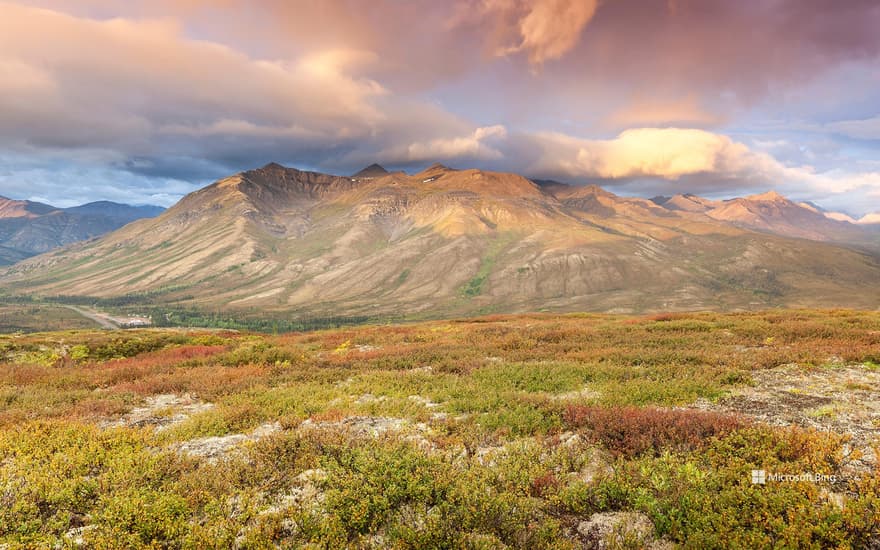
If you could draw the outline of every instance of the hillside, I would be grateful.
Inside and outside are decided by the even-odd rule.
[[[101,201],[64,209],[36,202],[15,200],[0,197],[0,265],[8,265],[29,257],[72,243],[103,235],[138,219],[157,216],[163,212],[164,208],[153,206],[133,206],[106,201]]]
[[[435,316],[495,311],[573,310],[618,311],[832,305],[874,308],[880,306],[880,261],[874,249],[864,249],[872,234],[858,226],[828,219],[773,193],[718,203],[690,196],[665,202],[621,197],[595,186],[575,187],[553,182],[535,182],[514,174],[433,166],[413,176],[369,166],[365,176],[342,177],[303,171],[272,164],[226,178],[191,194],[158,217],[138,221],[104,237],[25,261],[8,270],[0,281],[3,288],[16,293],[110,297],[138,294],[160,303],[261,314],[292,312],[326,315],[397,314]]]

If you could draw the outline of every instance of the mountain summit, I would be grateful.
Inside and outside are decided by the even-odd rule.
[[[652,200],[618,196],[596,186],[576,187],[556,182],[536,182],[515,174],[470,169],[454,170],[437,164],[415,175],[369,168],[349,178],[272,165],[227,177],[189,195],[156,218],[139,220],[104,237],[18,263],[0,277],[0,286],[23,294],[116,297],[135,293],[151,295],[157,302],[201,309],[207,308],[259,313],[271,311],[324,315],[401,314],[446,316],[491,311],[580,310],[619,311],[824,305],[880,307],[880,253],[866,245],[877,237],[867,228],[833,220],[775,194],[714,202],[691,195]]]
[[[389,173],[386,169],[377,163],[373,163],[352,175],[353,178],[373,178],[382,177],[388,175]]]

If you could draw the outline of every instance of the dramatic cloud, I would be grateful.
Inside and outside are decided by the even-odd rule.
[[[475,143],[473,148],[454,140],[467,131],[477,143],[483,139],[474,126],[427,103],[396,97],[374,80],[357,74],[378,62],[375,53],[341,48],[308,53],[289,61],[254,59],[218,43],[187,39],[173,20],[90,20],[39,9],[0,3],[0,142],[10,149],[110,149],[134,159],[126,168],[142,173],[164,164],[162,159],[173,156],[183,163],[187,157],[198,164],[207,159],[227,171],[260,161],[279,160],[327,167],[360,147],[362,159],[403,140],[445,150],[448,157],[482,158],[492,151]]]
[[[368,133],[384,116],[371,102],[386,92],[376,81],[347,77],[346,68],[372,62],[374,54],[339,50],[305,56],[291,63],[253,60],[219,44],[189,40],[182,37],[179,26],[170,20],[132,21],[118,19],[99,21],[79,19],[52,12],[1,4],[0,9],[0,68],[9,83],[0,88],[1,139],[61,147],[108,145],[125,147],[131,152],[151,153],[161,142],[155,134],[178,133],[185,127],[197,129],[224,121],[230,115],[264,128],[304,126],[326,141],[348,133]]]
[[[787,166],[767,154],[753,149],[724,135],[695,129],[663,128],[640,128],[625,131],[613,139],[601,140],[580,139],[557,133],[547,133],[523,138],[528,145],[520,145],[520,149],[532,149],[541,151],[523,171],[544,176],[578,181],[601,180],[612,187],[658,193],[700,192],[714,196],[726,196],[773,188],[799,199],[825,200],[831,205],[842,205],[848,202],[844,197],[848,194],[857,193],[867,197],[877,197],[880,192],[880,172],[850,172],[843,170],[819,172],[809,165]],[[855,206],[850,203],[852,212],[861,213],[880,207],[876,198]]]
[[[224,175],[272,161],[345,174],[375,161],[413,170],[435,161],[599,183],[634,193],[693,191],[721,196],[774,187],[860,209],[880,209],[876,183],[880,93],[880,4],[874,1],[790,0],[459,0],[455,2],[376,0],[368,5],[348,0],[297,1],[195,0],[0,0],[0,156],[15,159],[0,169],[0,194],[40,193],[77,201],[86,187],[90,198],[126,195],[169,202],[176,194]]]
[[[574,138],[560,134],[543,134],[538,136],[544,145],[544,153],[532,169],[539,171],[557,172],[571,176],[617,179],[648,177],[675,179],[688,175],[705,174],[722,174],[728,177],[759,174],[780,167],[778,163],[766,154],[752,152],[748,147],[725,136],[695,129],[663,128],[639,128],[625,131],[615,138],[608,140],[587,140]],[[768,172],[764,177],[775,175]]]
[[[457,12],[452,21],[453,28],[470,24],[483,25],[487,23],[493,27],[494,50],[497,55],[506,55],[525,51],[531,63],[540,64],[548,60],[560,58],[576,45],[582,32],[594,15],[597,7],[597,0],[481,0],[477,2],[462,2],[457,5]]]

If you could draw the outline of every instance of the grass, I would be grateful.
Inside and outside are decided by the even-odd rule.
[[[481,295],[484,289],[484,286],[491,274],[497,259],[506,247],[514,240],[511,234],[502,234],[490,243],[481,260],[480,266],[475,276],[464,285],[461,291],[462,296],[466,298],[472,298]]]
[[[28,332],[67,329],[73,328],[80,329],[96,328],[96,324],[92,321],[84,318],[77,313],[60,305],[48,304],[4,304],[0,300],[0,334],[18,331]]]
[[[684,548],[769,547],[867,547],[880,537],[875,518],[880,511],[880,479],[874,471],[833,484],[803,483],[752,485],[748,475],[756,467],[783,474],[807,472],[841,475],[846,439],[831,434],[766,426],[749,419],[679,408],[699,398],[714,400],[749,384],[753,371],[794,363],[822,367],[832,355],[849,364],[880,361],[880,313],[806,310],[732,314],[682,314],[636,317],[589,315],[526,315],[336,329],[278,335],[180,330],[74,331],[0,335],[0,543],[16,547],[70,546],[75,528],[90,547],[259,548],[270,546],[440,548],[579,548],[577,525],[597,512],[636,511],[651,519],[657,536]],[[281,431],[245,442],[216,461],[176,451],[183,442],[247,433],[276,421]],[[184,415],[175,403],[155,409],[152,422],[172,422],[158,430],[151,424],[111,424],[160,393],[214,405]],[[376,423],[395,421],[399,427],[373,433],[354,429],[366,419]],[[846,507],[836,507],[830,493],[847,493]]]

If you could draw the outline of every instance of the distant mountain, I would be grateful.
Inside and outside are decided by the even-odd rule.
[[[152,205],[135,206],[107,201],[97,201],[74,207],[63,209],[69,213],[83,215],[104,217],[121,221],[125,223],[129,223],[138,219],[156,217],[166,210],[165,208]]]
[[[880,306],[880,252],[861,244],[877,233],[829,219],[773,193],[725,201],[711,201],[687,194],[661,201],[621,197],[595,186],[576,187],[556,182],[530,180],[514,174],[433,166],[417,174],[365,172],[376,176],[344,177],[302,171],[273,164],[228,177],[189,195],[156,218],[140,220],[107,235],[21,262],[0,277],[0,285],[11,291],[42,295],[120,296],[147,292],[156,302],[258,315],[274,312],[323,315],[404,314],[420,316],[445,316],[483,312],[554,310],[633,311],[784,306],[845,306],[875,308]],[[858,247],[839,240],[850,236]]]
[[[46,214],[55,210],[56,208],[45,204],[29,201],[10,199],[0,196],[0,219],[13,218],[31,218]]]
[[[675,196],[671,198],[661,197],[653,199],[655,203],[673,211],[687,212],[742,228],[784,236],[821,241],[835,242],[866,246],[878,246],[875,236],[854,225],[856,220],[846,219],[843,214],[827,212],[811,202],[796,203],[773,191],[766,193],[721,201],[715,201],[688,194]]]
[[[133,206],[105,201],[91,203],[76,207],[63,209],[40,203],[9,199],[0,196],[0,265],[8,265],[29,257],[72,243],[99,236],[119,228],[135,220],[159,215],[165,209],[155,206]]]
[[[386,176],[390,173],[386,169],[378,164],[375,163],[370,165],[359,171],[351,176],[353,178],[365,179],[369,179]]]
[[[704,213],[721,206],[721,202],[707,199],[691,194],[680,194],[669,198],[663,197],[652,199],[655,203],[671,210],[675,210]]]

